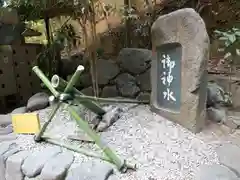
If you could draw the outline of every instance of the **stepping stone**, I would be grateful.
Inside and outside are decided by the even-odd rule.
[[[67,171],[73,162],[74,158],[73,154],[69,152],[65,152],[67,153],[61,153],[50,159],[44,166],[40,175],[40,179],[43,180],[63,180],[67,172]]]
[[[48,161],[53,157],[60,153],[61,151],[60,147],[48,147],[43,150],[44,151],[36,152],[35,152],[27,157],[24,162],[22,166],[22,172],[27,176],[30,178],[34,177],[39,174],[40,174],[42,169],[46,163]]]
[[[5,176],[6,162],[8,158],[9,157],[14,154],[18,152],[20,150],[18,149],[16,144],[11,144],[8,149],[8,150],[1,154],[0,157],[0,179],[2,180],[6,180]]]
[[[6,162],[6,170],[5,174],[6,180],[22,180],[24,177],[23,172],[22,174],[21,166],[26,158],[29,154],[29,152],[27,151],[21,151],[9,157]]]
[[[216,150],[220,163],[226,166],[232,170],[234,170],[239,176],[240,174],[240,147],[236,145],[230,144],[224,144],[224,145],[218,148],[217,151]]]
[[[110,165],[110,164],[98,162],[93,165],[92,164],[90,161],[89,162],[83,163],[79,166],[76,167],[69,170],[65,180],[107,180],[110,175],[113,174],[113,169]]]
[[[215,164],[213,165],[204,165],[200,166],[200,170],[197,175],[196,180],[240,180],[236,174],[228,168],[226,166],[222,165]]]

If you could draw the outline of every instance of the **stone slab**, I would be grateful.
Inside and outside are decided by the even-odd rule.
[[[29,152],[27,151],[21,151],[9,157],[6,162],[6,169],[5,176],[6,180],[23,180],[24,176],[23,172],[22,174],[21,166],[29,154]]]
[[[48,161],[53,157],[60,153],[61,151],[62,150],[58,147],[48,147],[43,150],[39,152],[35,152],[26,158],[22,166],[22,170],[25,175],[31,178],[36,176],[36,175],[40,174],[42,169],[47,161]]]
[[[73,154],[68,152],[64,152],[57,155],[53,158],[48,161],[44,166],[40,175],[41,180],[63,180],[67,172],[67,171],[73,162],[74,158]]]
[[[0,156],[0,177],[1,177],[0,179],[2,180],[6,180],[5,178],[6,162],[7,158],[14,154],[18,152],[19,150],[16,145],[12,145],[14,144],[10,145],[8,150],[2,154]]]
[[[230,144],[225,144],[223,145],[217,149],[217,153],[220,163],[226,166],[237,173],[239,176],[240,178],[240,147],[236,145]]]
[[[225,166],[223,165],[213,164],[215,165],[204,165],[200,166],[199,171],[197,175],[196,180],[240,180],[237,175]]]
[[[85,162],[87,163],[83,163],[79,166],[72,168],[69,170],[65,180],[107,180],[109,176],[113,173],[113,169],[110,165],[110,164],[98,162],[94,163],[94,165],[90,162]]]

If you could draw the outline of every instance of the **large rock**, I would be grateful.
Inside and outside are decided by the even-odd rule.
[[[110,80],[117,76],[117,75],[120,71],[120,70],[116,63],[113,62],[108,60],[98,59],[97,62],[97,73],[98,83],[99,85],[103,85],[108,84]]]
[[[32,111],[30,112],[43,109],[47,107],[49,103],[49,97],[46,93],[42,92],[38,93],[37,93],[30,98],[27,103],[27,111]]]
[[[120,74],[115,80],[117,87],[122,96],[131,97],[135,97],[140,90],[141,89],[137,86],[135,77],[134,77],[131,75],[127,73],[122,73],[124,74]]]
[[[208,120],[210,120],[214,122],[218,122],[217,123],[221,122],[225,123],[227,121],[227,117],[226,110],[222,107],[214,108],[216,107],[211,107],[207,108],[207,116]]]
[[[137,95],[137,100],[144,101],[150,101],[150,93],[146,92],[140,92],[138,96]]]
[[[35,152],[26,158],[22,166],[22,170],[25,175],[31,178],[36,176],[36,175],[40,174],[40,173],[46,162],[50,160],[51,158],[55,156],[61,152],[61,149],[58,147],[49,147],[39,152]]]
[[[176,122],[195,133],[200,132],[205,125],[207,88],[207,65],[209,57],[209,39],[205,24],[203,20],[195,10],[190,8],[184,8],[159,17],[152,25],[152,43],[155,56],[152,61],[151,68],[151,79],[152,89],[151,102],[152,110],[168,119]],[[169,55],[171,60],[173,60],[176,66],[174,66],[172,71],[173,79],[170,91],[167,91],[167,84],[163,86],[163,82],[159,79],[160,73],[164,74],[163,69],[157,67],[164,66],[159,63],[164,57],[168,60],[167,55]],[[171,90],[173,91],[174,99],[172,97]],[[167,97],[171,98],[168,102]],[[169,67],[165,70],[169,71]],[[161,96],[158,94],[162,92]],[[159,48],[163,48],[160,51]]]
[[[5,174],[6,180],[23,180],[24,176],[21,169],[21,166],[26,158],[29,154],[29,152],[27,151],[21,151],[9,157],[6,162],[6,176]]]
[[[196,180],[240,180],[235,173],[230,170],[230,169],[223,165],[213,164],[215,165],[204,165],[200,166],[199,171],[197,175]]]
[[[146,69],[150,67],[151,57],[152,59],[152,53],[151,51],[146,49],[130,48],[123,48],[120,52],[117,59],[118,63],[120,64],[122,68],[131,73],[135,74],[139,74],[145,71],[146,71]]]
[[[112,86],[106,86],[103,88],[101,96],[105,98],[108,97],[117,97],[118,95],[118,91],[116,86],[114,85]]]
[[[87,163],[82,163],[80,166],[73,168],[70,169],[67,175],[65,180],[107,180],[109,176],[113,173],[113,169],[109,164],[97,162],[93,166],[91,162],[85,162]]]
[[[71,165],[74,159],[74,157],[72,153],[67,153],[61,153],[56,156],[48,161],[44,166],[40,175],[40,179],[43,180],[63,180],[65,176],[67,171]]]
[[[220,163],[226,166],[232,170],[234,170],[239,176],[240,174],[240,156],[239,151],[240,153],[240,147],[236,146],[238,145],[228,144],[224,144],[224,145],[220,147],[217,149],[217,153]]]
[[[144,73],[139,75],[136,77],[137,81],[138,85],[139,84],[141,91],[150,91],[151,89],[151,84],[150,73],[150,69],[148,70]]]

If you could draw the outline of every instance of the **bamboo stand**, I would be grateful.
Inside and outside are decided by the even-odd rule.
[[[119,171],[123,173],[127,172],[127,169],[136,170],[136,165],[132,165],[128,164],[125,160],[121,160],[114,151],[110,149],[107,145],[94,130],[91,129],[87,122],[81,119],[76,112],[72,107],[72,103],[75,102],[81,104],[95,113],[101,118],[106,112],[97,104],[96,99],[103,102],[126,103],[144,103],[144,104],[148,103],[147,101],[125,100],[108,99],[91,97],[92,96],[86,96],[79,91],[73,87],[78,80],[82,71],[84,70],[84,66],[79,66],[69,82],[65,81],[56,75],[53,76],[50,82],[40,69],[36,66],[32,69],[36,74],[48,88],[54,96],[56,102],[53,107],[53,109],[50,114],[47,121],[45,122],[40,131],[35,137],[35,141],[38,142],[45,141],[52,144],[64,147],[70,150],[92,157],[96,157],[109,162],[115,164]],[[68,145],[62,143],[57,140],[55,140],[48,136],[44,135],[44,133],[47,127],[52,120],[57,111],[63,103],[68,104],[68,111],[74,118],[76,122],[83,131],[86,132],[89,137],[94,140],[94,141],[99,148],[101,148],[105,155],[104,157],[98,155],[91,151],[81,149]],[[57,92],[58,89],[62,93]]]

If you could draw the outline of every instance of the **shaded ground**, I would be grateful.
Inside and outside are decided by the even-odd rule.
[[[148,180],[152,179],[159,180],[190,180],[195,179],[196,174],[200,165],[207,164],[218,164],[219,162],[215,149],[228,142],[234,143],[240,145],[240,131],[238,130],[233,133],[232,134],[230,129],[225,126],[211,124],[202,132],[196,135],[193,134],[187,130],[151,112],[148,106],[138,106],[129,109],[118,121],[105,132],[102,133],[102,137],[121,157],[130,161],[131,162],[136,162],[138,166],[138,170],[136,172],[132,172],[125,174],[120,174],[116,171],[116,178],[119,180]],[[52,125],[53,129],[47,132],[57,135],[60,138],[75,131],[76,127],[74,121],[70,121],[70,116],[65,112],[59,112]],[[18,137],[17,142],[21,147],[34,150],[41,149],[47,145],[35,144],[31,136],[22,136],[24,135]],[[100,161],[79,154],[75,154],[75,162]],[[43,119],[46,115],[46,110],[42,110],[40,114]],[[126,111],[127,109],[128,105],[124,105]],[[89,145],[88,147],[96,148]]]

